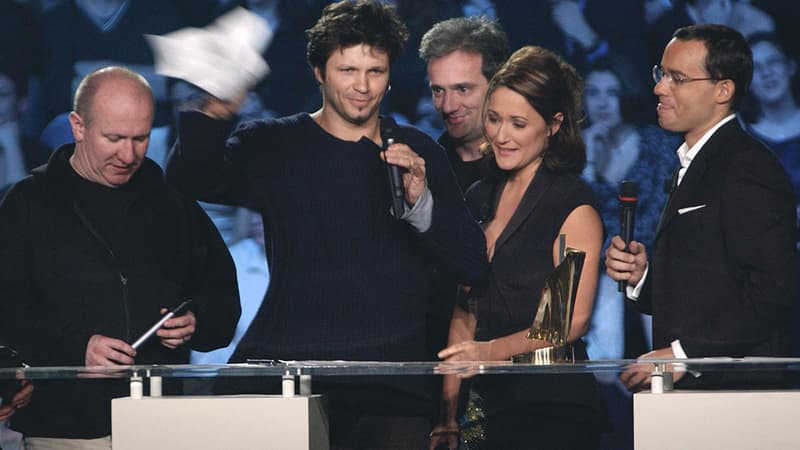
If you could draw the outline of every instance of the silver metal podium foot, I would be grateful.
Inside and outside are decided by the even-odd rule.
[[[138,375],[135,375],[130,378],[130,395],[132,399],[143,399],[143,382],[142,377]]]
[[[282,376],[282,397],[293,397],[295,394],[295,382],[294,377],[291,373],[287,372]]]
[[[667,364],[660,363],[656,364],[651,375],[651,393],[660,394],[674,390],[673,389],[673,374],[671,371],[667,371]]]
[[[162,397],[162,376],[153,376],[149,378],[150,392],[150,397]]]
[[[299,376],[299,381],[300,385],[299,390],[300,395],[312,395],[312,380],[311,375],[304,374]]]

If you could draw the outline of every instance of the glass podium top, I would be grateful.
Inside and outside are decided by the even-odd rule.
[[[654,370],[667,371],[680,370],[704,372],[758,371],[763,372],[800,372],[800,358],[749,357],[745,358],[701,358],[677,360],[673,359],[647,359],[599,360],[546,364],[501,362],[383,362],[361,361],[283,361],[261,360],[240,364],[200,365],[146,365],[99,367],[33,367],[0,369],[0,379],[50,379],[121,378],[158,376],[168,378],[240,377],[298,375],[327,376],[395,376],[460,374],[481,375],[530,374],[618,373],[633,366],[649,373]]]

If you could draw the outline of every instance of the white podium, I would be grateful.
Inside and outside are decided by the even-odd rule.
[[[660,394],[640,393],[634,394],[634,450],[713,450],[717,449],[732,450],[795,450],[800,448],[800,391],[673,391]]]
[[[112,444],[114,450],[171,449],[216,450],[220,449],[255,450],[273,449],[280,450],[328,450],[329,446],[327,417],[321,395],[307,395],[288,397],[277,395],[237,395],[233,396],[199,396],[120,398],[112,400]]]
[[[800,374],[800,358],[749,357],[745,358],[723,358],[579,361],[574,363],[516,364],[509,361],[467,361],[451,364],[429,361],[269,361],[219,365],[158,365],[87,367],[82,366],[52,367],[0,368],[0,380],[81,379],[127,377],[131,384],[131,397],[112,400],[112,440],[114,450],[145,449],[231,449],[326,450],[330,448],[327,409],[322,398],[311,394],[311,377],[332,376],[356,379],[363,376],[426,376],[468,373],[502,378],[506,374],[534,374],[617,373],[634,368],[649,372],[654,380],[662,380],[661,394],[639,393],[634,396],[634,445],[636,450],[689,450],[800,449],[800,391],[669,391],[667,379],[656,376],[677,363],[691,372],[763,371],[781,373],[794,377]],[[190,378],[195,377],[282,377],[282,395],[199,396],[160,397],[162,378]],[[151,397],[144,397],[144,383],[149,381]]]

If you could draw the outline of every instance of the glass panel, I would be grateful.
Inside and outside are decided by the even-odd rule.
[[[706,372],[727,372],[748,371],[771,372],[800,372],[800,358],[776,358],[752,357],[748,358],[706,358],[679,360],[669,359],[627,360],[601,360],[570,363],[526,364],[506,362],[464,362],[452,363],[430,362],[374,362],[352,361],[268,361],[243,364],[211,365],[145,365],[98,368],[77,367],[31,367],[23,369],[0,369],[0,379],[28,378],[33,379],[116,378],[127,378],[133,376],[160,376],[170,378],[202,378],[222,376],[232,376],[237,377],[299,375],[304,374],[318,376],[357,376],[438,375],[471,372],[477,375],[582,373],[617,373],[637,363],[643,370],[652,371],[656,365],[679,364],[689,371]]]

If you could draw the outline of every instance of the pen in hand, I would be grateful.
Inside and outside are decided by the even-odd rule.
[[[191,301],[191,299],[187,299],[179,305],[169,311],[157,322],[136,340],[131,346],[136,350],[140,346],[163,326],[166,321],[170,319],[176,315],[181,313]]]

